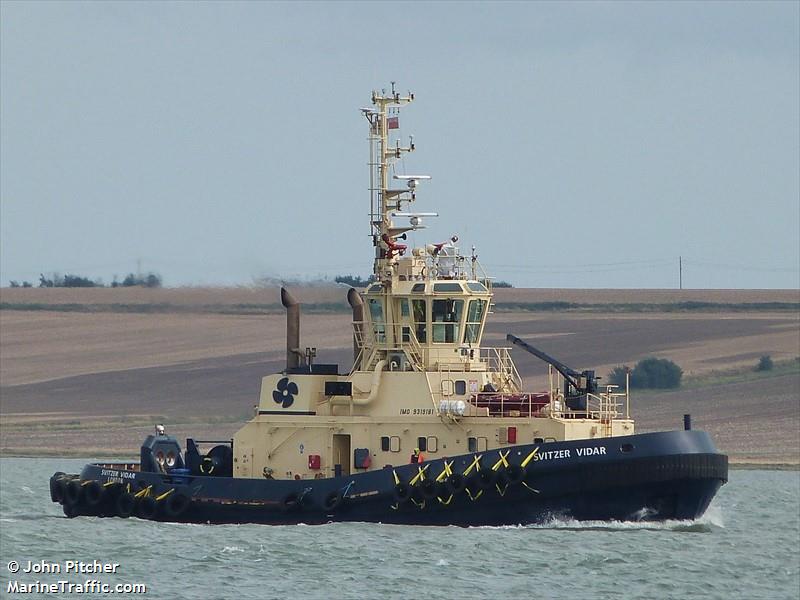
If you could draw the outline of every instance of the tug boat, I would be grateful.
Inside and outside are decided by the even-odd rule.
[[[256,414],[229,441],[186,440],[185,448],[160,425],[143,441],[138,462],[87,464],[79,474],[55,473],[50,480],[51,501],[61,503],[66,517],[86,515],[197,523],[317,524],[340,521],[469,526],[532,524],[557,517],[601,521],[696,519],[702,515],[728,475],[727,456],[718,452],[707,432],[692,430],[687,418],[683,430],[635,434],[628,390],[600,384],[593,370],[577,371],[511,334],[507,340],[548,363],[550,388],[542,393],[526,392],[508,347],[485,347],[480,344],[492,303],[492,281],[483,270],[473,248],[470,257],[459,253],[458,238],[409,249],[406,233],[424,228],[423,220],[438,214],[413,210],[417,189],[430,176],[393,174],[395,161],[416,149],[412,138],[405,144],[397,136],[400,109],[415,100],[413,94],[402,95],[393,88],[372,93],[372,107],[361,110],[369,125],[370,163],[370,234],[375,253],[372,282],[360,293],[351,288],[347,295],[353,316],[353,366],[343,374],[337,365],[314,363],[315,349],[300,346],[300,305],[286,288],[280,290],[287,317],[286,370],[263,377]]]

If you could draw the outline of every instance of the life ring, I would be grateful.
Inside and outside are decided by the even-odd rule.
[[[191,503],[191,499],[186,494],[180,493],[173,493],[168,496],[163,505],[164,511],[167,516],[171,518],[176,518],[182,515],[187,509]]]
[[[79,479],[71,479],[66,485],[64,493],[65,503],[73,505],[77,505],[81,502],[83,495],[83,487]]]
[[[526,476],[526,468],[519,465],[512,464],[507,467],[506,472],[506,476],[510,485],[518,485],[523,482]]]
[[[212,475],[215,469],[215,465],[213,459],[207,455],[203,459],[200,465],[200,473],[207,475]]]
[[[333,491],[328,494],[325,499],[323,503],[323,508],[327,511],[332,511],[336,509],[342,504],[343,498],[341,492],[337,491]]]
[[[133,495],[127,492],[124,492],[119,495],[114,503],[114,506],[116,515],[122,518],[129,518],[134,513],[136,506],[136,500]]]
[[[462,493],[466,486],[466,479],[462,474],[458,473],[451,473],[445,481],[445,486],[449,493],[455,495]]]
[[[152,496],[145,496],[139,500],[136,508],[136,512],[139,517],[146,520],[154,520],[157,514],[159,506],[157,501]]]
[[[84,486],[84,495],[87,505],[91,507],[95,507],[100,505],[104,498],[104,487],[97,481],[92,481]]]
[[[494,487],[497,481],[497,472],[489,468],[482,468],[477,473],[477,479],[476,481],[479,487],[485,490],[490,489]]]
[[[413,492],[411,487],[408,483],[402,482],[398,482],[395,486],[393,490],[394,499],[399,503],[404,503],[411,499]]]

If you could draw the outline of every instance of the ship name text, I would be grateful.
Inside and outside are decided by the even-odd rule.
[[[538,452],[534,455],[533,460],[536,461],[568,459],[572,458],[571,449],[563,449],[561,450],[554,450]],[[580,447],[575,449],[576,456],[581,457],[596,455],[606,455],[606,447]]]

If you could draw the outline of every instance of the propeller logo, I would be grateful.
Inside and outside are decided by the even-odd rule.
[[[277,384],[277,389],[273,391],[273,398],[276,403],[281,404],[283,408],[288,408],[294,403],[294,396],[299,392],[298,387],[294,382],[290,382],[288,377],[283,377]]]

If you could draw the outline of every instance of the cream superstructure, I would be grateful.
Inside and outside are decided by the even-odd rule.
[[[354,317],[354,363],[350,374],[342,375],[310,363],[313,353],[299,348],[299,307],[285,290],[282,298],[288,314],[287,372],[263,377],[257,415],[234,436],[234,477],[319,478],[408,463],[414,448],[433,458],[536,442],[598,438],[635,433],[629,414],[627,393],[617,393],[612,386],[585,395],[586,409],[571,410],[564,401],[565,383],[551,375],[550,391],[540,394],[526,393],[508,348],[480,347],[484,329],[492,303],[491,282],[474,256],[461,256],[455,236],[446,242],[408,249],[405,232],[424,228],[423,220],[437,215],[412,210],[419,184],[430,178],[425,175],[394,176],[391,188],[389,175],[395,161],[416,148],[411,138],[406,145],[389,137],[396,127],[398,110],[415,99],[395,92],[393,83],[391,93],[373,92],[371,109],[361,109],[369,124],[370,160],[370,228],[375,251],[373,283],[361,294],[348,294]]]

